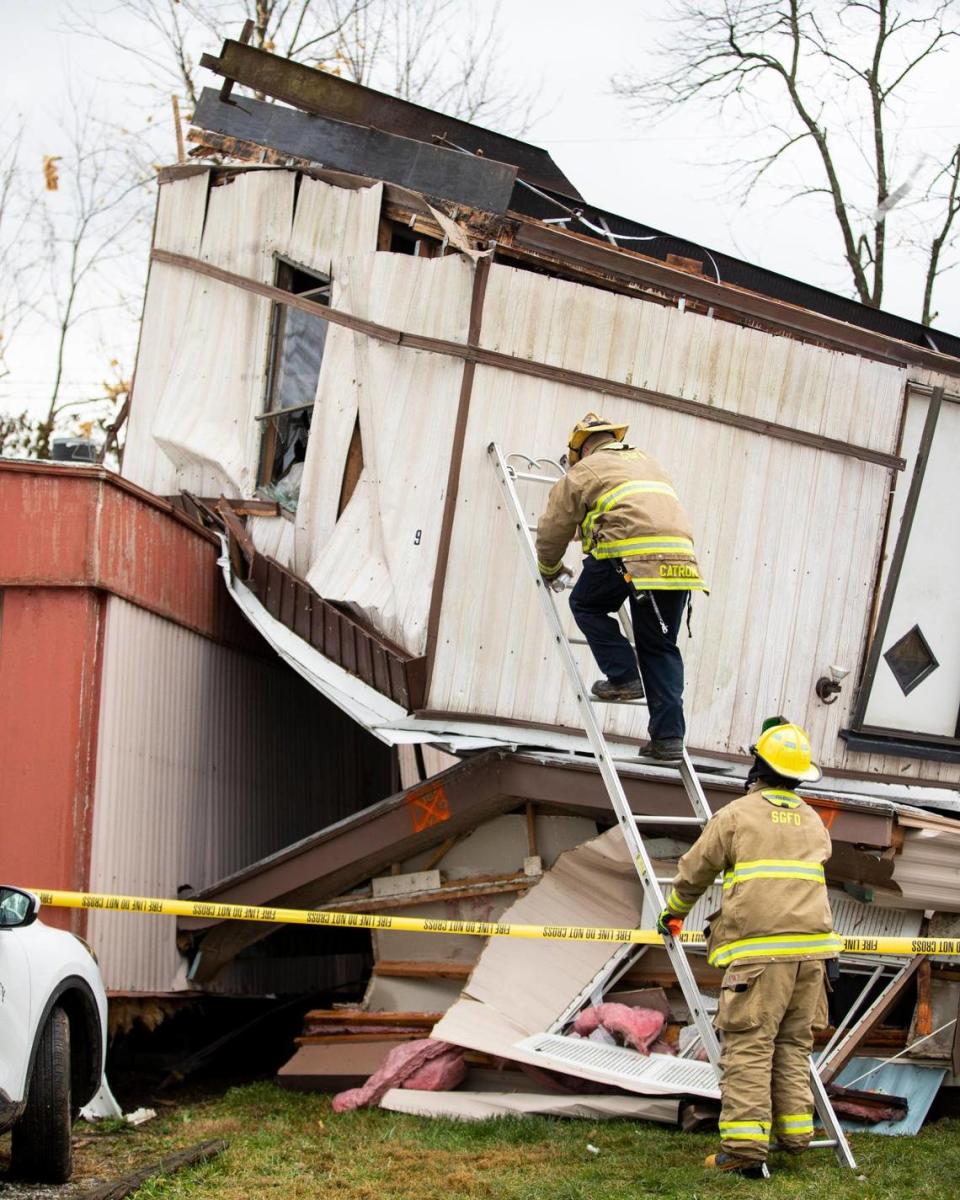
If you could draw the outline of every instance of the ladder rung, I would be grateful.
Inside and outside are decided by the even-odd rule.
[[[832,1148],[836,1147],[838,1143],[836,1139],[820,1139],[809,1142],[807,1149]],[[784,1150],[786,1148],[778,1143],[772,1143],[768,1146],[770,1151]]]
[[[512,468],[512,476],[514,479],[553,484],[559,481],[560,477],[545,476],[541,473],[513,470]]]
[[[662,815],[641,815],[633,814],[635,822],[647,824],[654,823],[662,825],[695,825],[702,828],[703,822],[697,817],[678,817]],[[665,882],[672,883],[672,879]]]
[[[576,645],[585,646],[589,645],[588,641],[584,638],[571,638],[573,637],[567,639],[569,645]]]

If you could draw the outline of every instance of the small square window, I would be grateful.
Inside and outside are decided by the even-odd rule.
[[[916,625],[885,651],[883,656],[894,675],[904,695],[908,694],[935,670],[939,664],[919,626]]]

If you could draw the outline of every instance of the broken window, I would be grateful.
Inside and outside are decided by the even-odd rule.
[[[267,379],[265,410],[260,419],[264,424],[259,473],[260,494],[279,501],[284,507],[295,509],[327,331],[327,322],[318,316],[276,303],[273,313]],[[316,303],[330,305],[330,279],[278,260],[276,286]]]

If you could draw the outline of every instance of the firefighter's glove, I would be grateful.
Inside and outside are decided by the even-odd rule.
[[[567,566],[563,565],[555,574],[548,576],[541,572],[541,575],[548,587],[555,592],[561,592],[567,588],[573,577],[573,573]]]
[[[669,909],[664,908],[659,915],[656,925],[657,930],[661,935],[665,937],[669,935],[675,938],[679,936],[681,932],[683,924],[683,918],[671,913]]]

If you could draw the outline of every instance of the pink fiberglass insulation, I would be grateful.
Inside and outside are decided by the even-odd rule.
[[[666,1016],[662,1013],[648,1008],[634,1008],[620,1003],[606,1002],[583,1010],[576,1019],[573,1026],[573,1032],[586,1037],[600,1026],[643,1054],[648,1056],[652,1046],[659,1038],[666,1024]]]
[[[462,1083],[466,1075],[466,1063],[462,1052],[458,1047],[448,1046],[447,1052],[434,1058],[405,1078],[401,1086],[406,1089],[433,1091],[445,1091],[454,1089]]]
[[[362,1087],[347,1090],[336,1095],[331,1105],[336,1113],[376,1105],[389,1089],[407,1085],[422,1090],[446,1090],[462,1080],[465,1070],[462,1050],[445,1042],[429,1039],[420,1039],[397,1046],[391,1050],[380,1067]]]

